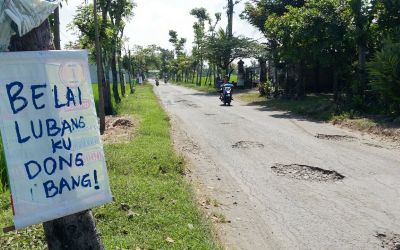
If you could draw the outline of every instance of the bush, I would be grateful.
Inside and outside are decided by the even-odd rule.
[[[272,84],[268,79],[267,82],[263,83],[259,83],[258,86],[257,84],[258,90],[261,96],[270,96],[272,91]]]
[[[379,51],[377,51],[371,61],[367,63],[367,69],[369,74],[370,80],[370,84],[373,90],[378,91],[385,104],[387,110],[391,113],[400,113],[400,43],[398,38],[396,42],[392,39],[389,38],[384,40],[382,49]]]

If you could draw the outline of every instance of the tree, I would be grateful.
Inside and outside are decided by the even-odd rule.
[[[69,29],[77,30],[77,35],[78,39],[76,43],[70,45],[74,48],[84,48],[90,51],[91,60],[97,62],[97,53],[102,53],[101,58],[101,62],[99,70],[97,70],[102,72],[102,74],[98,76],[98,84],[101,83],[103,91],[104,106],[105,114],[110,116],[113,112],[111,100],[110,89],[109,82],[106,82],[104,71],[104,63],[107,52],[111,49],[112,45],[112,41],[110,37],[111,31],[111,26],[110,22],[107,22],[107,16],[105,22],[103,21],[103,17],[98,14],[97,19],[101,21],[102,25],[99,29],[102,39],[100,40],[100,44],[101,50],[97,51],[93,43],[96,39],[96,28],[95,23],[96,21],[93,14],[94,5],[82,5],[78,7],[76,13],[72,21],[69,25]],[[97,7],[99,7],[96,0]]]
[[[230,64],[236,59],[240,58],[244,58],[248,56],[252,53],[252,47],[253,43],[250,39],[243,37],[235,37],[229,38],[223,29],[220,29],[217,33],[215,37],[210,37],[207,42],[207,49],[209,56],[216,64],[219,67],[230,77],[232,71],[230,68]]]
[[[95,250],[103,249],[100,239],[96,231],[94,220],[92,214],[89,210],[44,223],[44,228],[49,250],[56,249],[97,249]],[[21,37],[17,35],[13,36],[10,43],[10,51],[26,51],[49,50],[54,49],[53,43],[51,35],[49,22],[46,20],[45,22],[25,35]]]
[[[367,63],[367,69],[369,73],[371,87],[379,93],[384,103],[385,108],[388,113],[399,115],[400,113],[400,34],[395,37],[389,37],[384,40],[382,49],[376,52],[371,61]]]
[[[195,22],[193,26],[195,37],[195,38],[194,42],[196,46],[193,51],[197,53],[193,53],[194,57],[195,57],[197,62],[199,62],[200,66],[200,72],[198,72],[197,77],[196,83],[197,85],[201,85],[202,77],[203,73],[204,59],[204,52],[205,46],[204,48],[205,38],[205,25],[206,21],[210,20],[209,14],[205,8],[196,8],[191,10],[190,14],[196,17],[197,21],[198,22]]]
[[[121,57],[122,41],[125,24],[125,21],[129,20],[133,15],[133,10],[135,6],[133,0],[111,0],[108,12],[109,17],[112,24],[112,31],[113,29],[112,40],[113,44],[112,48],[111,61],[111,65],[113,81],[113,88],[114,98],[117,103],[121,101],[119,94],[118,87],[118,78],[117,63],[122,67]],[[125,86],[123,77],[121,71],[119,67],[122,96],[126,95],[125,94]]]

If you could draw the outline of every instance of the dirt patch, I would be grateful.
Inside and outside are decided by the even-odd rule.
[[[341,180],[346,177],[342,175],[335,171],[330,170],[326,170],[321,168],[311,166],[295,164],[286,165],[280,164],[275,164],[271,169],[279,176],[284,176],[289,178],[308,181],[327,182],[337,181]]]
[[[137,122],[132,117],[128,116],[106,116],[106,128],[105,132],[102,136],[103,144],[112,144],[127,143],[133,139],[134,133],[137,126]]]
[[[233,147],[231,148],[246,149],[257,148],[259,149],[264,148],[264,144],[258,142],[248,141],[240,141],[231,146]]]
[[[400,125],[396,123],[389,123],[381,125],[374,122],[368,119],[342,119],[334,120],[332,123],[341,127],[344,127],[356,130],[376,136],[385,140],[396,142],[400,142]]]
[[[315,137],[319,139],[329,140],[338,141],[352,141],[356,140],[356,138],[351,136],[343,135],[333,135],[321,134],[317,134]]]
[[[393,250],[400,250],[400,234],[394,234],[378,233],[374,236],[381,240],[382,244],[381,246],[386,249]]]

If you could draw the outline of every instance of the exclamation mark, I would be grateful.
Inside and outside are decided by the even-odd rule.
[[[95,187],[94,185],[95,190],[99,190],[100,188],[98,184],[97,171],[98,170],[94,170],[94,175]]]

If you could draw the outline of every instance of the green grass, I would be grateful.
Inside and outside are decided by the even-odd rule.
[[[174,152],[170,135],[170,129],[169,118],[159,104],[149,85],[145,85],[136,88],[135,94],[128,97],[116,108],[117,114],[129,114],[139,119],[140,125],[136,133],[134,140],[127,144],[106,145],[105,150],[112,192],[115,199],[113,203],[92,210],[97,221],[97,227],[106,249],[139,249],[219,249],[218,244],[214,240],[209,224],[205,221],[194,200],[191,188],[182,175],[184,168],[184,161]],[[17,234],[0,235],[0,246],[6,246],[7,241],[11,239],[11,249],[24,248],[33,248],[27,245],[34,236],[37,241],[33,246],[39,248],[43,242],[43,234],[41,226],[28,229],[33,231],[22,230]],[[11,211],[8,200],[9,192],[0,195],[0,228],[11,224]],[[132,215],[120,208],[122,203],[128,204]],[[174,239],[174,243],[170,243],[165,239],[169,238]]]
[[[335,106],[332,99],[330,95],[322,94],[311,94],[307,95],[304,99],[300,100],[273,99],[268,99],[264,97],[260,97],[259,92],[249,92],[251,93],[239,94],[237,98],[251,105],[260,105],[272,110],[287,111],[310,118],[315,120],[322,121],[331,121],[335,116]]]
[[[181,82],[177,83],[173,83],[175,84],[186,87],[191,88],[196,90],[205,92],[210,93],[217,93],[217,92],[213,85],[211,86],[207,85],[203,85],[199,86],[195,84],[191,83],[188,83]]]

